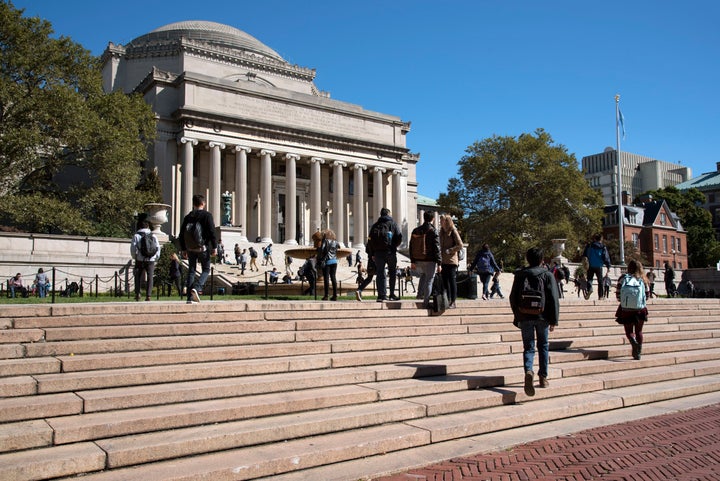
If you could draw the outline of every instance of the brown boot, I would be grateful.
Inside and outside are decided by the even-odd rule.
[[[549,382],[547,378],[542,376],[539,376],[539,387],[541,388],[545,388],[549,387]]]
[[[535,394],[535,390],[533,384],[533,376],[534,376],[532,371],[528,371],[525,373],[524,382],[524,391],[527,396],[534,396]]]

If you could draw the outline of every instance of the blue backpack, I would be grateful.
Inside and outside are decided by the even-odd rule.
[[[646,307],[646,301],[645,286],[643,281],[637,277],[625,274],[620,290],[620,302],[622,310],[633,311],[639,311]]]

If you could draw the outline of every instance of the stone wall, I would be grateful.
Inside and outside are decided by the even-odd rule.
[[[18,272],[22,274],[25,284],[31,284],[39,268],[43,268],[51,277],[53,268],[56,268],[56,284],[83,280],[87,283],[97,275],[99,279],[98,286],[101,292],[111,289],[114,284],[114,278],[116,271],[124,281],[130,260],[130,239],[19,233],[0,233],[0,279],[3,283]]]

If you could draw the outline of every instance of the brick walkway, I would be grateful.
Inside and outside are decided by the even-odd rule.
[[[527,480],[538,481],[573,481],[586,480],[627,481],[695,480],[700,481],[720,481],[720,404],[593,429],[566,436],[551,438],[517,446],[505,451],[455,459],[403,473],[375,479],[378,481],[478,481],[482,480],[503,481]]]

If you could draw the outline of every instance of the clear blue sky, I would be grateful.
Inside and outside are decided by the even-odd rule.
[[[70,37],[98,56],[110,42],[123,44],[162,25],[183,20],[208,20],[231,25],[256,37],[290,62],[317,70],[316,85],[334,98],[413,122],[407,143],[411,151],[422,155],[418,169],[419,193],[434,198],[447,187],[447,179],[458,174],[457,164],[470,144],[496,134],[513,136],[543,128],[578,159],[615,145],[615,94],[620,94],[627,136],[621,144],[622,150],[692,167],[693,176],[716,169],[720,134],[720,2],[716,0],[606,0],[594,2],[571,0],[522,1],[518,0],[321,0],[304,2],[295,0],[176,0],[172,2],[79,0],[14,0],[14,6],[26,9],[26,15],[43,17],[52,23],[57,34]]]

